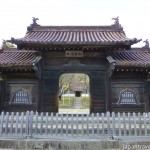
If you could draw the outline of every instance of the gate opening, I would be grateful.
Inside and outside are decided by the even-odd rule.
[[[58,108],[58,112],[60,113],[77,114],[85,114],[90,113],[90,80],[88,75],[83,73],[64,73],[66,74],[62,74],[59,79],[59,93]]]

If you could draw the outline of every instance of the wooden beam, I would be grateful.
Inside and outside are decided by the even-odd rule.
[[[150,107],[149,94],[150,82],[146,81],[144,83],[144,96],[145,108],[145,112],[149,112],[150,111]]]
[[[107,66],[106,79],[106,91],[105,89],[106,96],[106,111],[112,112],[112,103],[111,88],[111,78],[113,73],[112,64],[108,64]]]
[[[2,79],[0,82],[0,112],[4,110],[3,109],[5,101],[5,90],[4,81]]]

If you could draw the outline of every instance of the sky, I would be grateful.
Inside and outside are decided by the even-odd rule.
[[[148,38],[150,42],[150,0],[0,0],[0,44],[2,43],[2,39],[7,40],[12,38],[10,37],[19,38],[24,37],[27,30],[27,26],[29,26],[32,22],[32,17],[39,18],[38,24],[50,26],[51,25],[93,25],[110,25],[114,23],[113,18],[119,16],[119,21],[123,28],[125,32],[127,37],[132,38],[142,39],[143,40],[133,47],[141,47],[146,45],[142,42]]]

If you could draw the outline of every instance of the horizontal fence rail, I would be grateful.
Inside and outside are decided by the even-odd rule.
[[[6,112],[6,113],[2,112],[0,116],[0,137],[17,137],[28,138],[26,137],[35,138],[48,138],[54,136],[60,136],[75,137],[73,136],[82,137],[91,137],[91,138],[103,136],[150,136],[150,113],[113,113],[106,112],[108,113],[76,114],[61,114],[47,113],[29,112],[24,113],[13,113],[15,112],[10,113]]]

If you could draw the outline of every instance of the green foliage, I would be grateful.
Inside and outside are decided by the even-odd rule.
[[[63,109],[67,108],[65,109],[73,109],[74,97],[72,97],[68,98],[70,97],[65,97],[60,100],[59,101],[59,108]],[[82,109],[88,109],[90,106],[90,97],[83,97],[81,98],[82,102],[82,107],[83,105]]]
[[[59,108],[73,108],[73,103],[74,97],[69,97],[71,98],[66,97],[62,98],[59,102]]]
[[[12,43],[8,42],[6,42],[6,46],[9,48],[15,48],[15,47]]]

